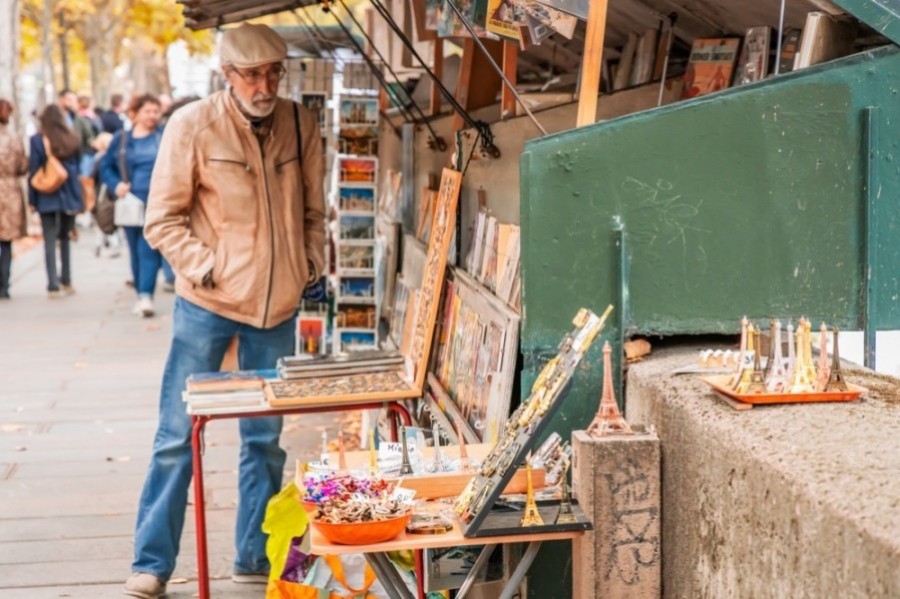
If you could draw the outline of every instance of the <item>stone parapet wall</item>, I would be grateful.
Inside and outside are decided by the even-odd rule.
[[[660,351],[644,362],[631,367],[627,376],[626,417],[633,424],[655,425],[662,447],[663,596],[668,597],[817,597],[900,597],[900,407],[892,382],[863,373],[850,374],[850,380],[880,390],[857,402],[834,404],[804,404],[759,407],[741,413],[724,404],[693,376],[672,376],[671,370],[697,360],[698,346]]]

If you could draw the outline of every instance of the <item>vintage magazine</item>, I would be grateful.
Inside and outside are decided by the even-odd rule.
[[[767,26],[749,28],[746,33],[738,64],[737,74],[735,78],[735,85],[743,85],[764,79],[768,74],[770,51],[771,28]]]
[[[732,82],[739,47],[741,42],[740,38],[710,38],[694,40],[685,77],[682,98],[694,98],[728,88]]]
[[[487,31],[501,36],[514,41],[517,43],[521,42],[520,27],[527,27],[527,21],[523,10],[517,7],[509,0],[489,0],[487,11],[487,22],[486,27]]]

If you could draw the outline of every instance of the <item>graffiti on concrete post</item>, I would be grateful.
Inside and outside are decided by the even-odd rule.
[[[611,580],[614,576],[630,586],[640,583],[642,572],[653,568],[660,559],[659,505],[652,494],[649,479],[634,460],[628,459],[623,463],[619,464],[613,473],[604,475],[607,483],[611,502],[612,527],[611,534],[611,545],[605,565],[605,580]]]

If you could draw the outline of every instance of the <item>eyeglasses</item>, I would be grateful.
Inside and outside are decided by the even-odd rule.
[[[277,83],[286,75],[286,69],[282,64],[277,66],[265,72],[261,72],[255,69],[246,72],[242,72],[235,67],[231,67],[231,71],[237,75],[247,83],[251,85],[256,85],[265,80],[272,83]]]

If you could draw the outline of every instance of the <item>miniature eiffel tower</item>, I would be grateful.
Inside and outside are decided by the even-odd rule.
[[[749,322],[746,316],[744,316],[741,321],[741,334],[740,349],[738,355],[737,362],[732,377],[729,382],[729,386],[733,388],[737,387],[741,379],[743,373],[745,357],[747,351]]]
[[[796,334],[796,359],[793,373],[788,390],[792,393],[804,393],[813,392],[815,388],[815,371],[810,377],[811,357],[807,355],[808,348],[805,322],[802,318],[798,323]]]
[[[754,344],[754,332],[755,328],[752,324],[748,324],[746,328],[746,341],[745,350],[740,353],[739,360],[741,370],[737,382],[733,387],[734,391],[739,394],[744,394],[751,382],[751,376],[754,371],[753,366],[744,366],[745,356],[752,355],[756,356],[758,354]]]
[[[402,459],[400,474],[402,476],[410,475],[414,474],[410,461],[406,430],[406,426],[401,426]]]
[[[527,495],[526,503],[523,516],[520,522],[520,526],[524,527],[531,526],[539,526],[544,524],[535,501],[534,494],[534,489],[532,479],[532,470],[529,462],[526,459]]]
[[[816,387],[817,376],[815,364],[812,355],[811,323],[808,319],[804,319],[804,362],[803,366],[806,371],[806,377],[812,381],[813,381],[813,387]]]
[[[833,330],[833,355],[829,378],[824,390],[826,392],[844,392],[848,390],[848,387],[842,373],[840,361],[838,342],[839,331],[836,326]]]
[[[618,408],[614,392],[612,376],[611,353],[610,343],[606,342],[603,349],[604,359],[604,381],[600,405],[597,413],[587,430],[588,435],[597,438],[613,434],[631,435],[633,431],[621,414]]]
[[[375,432],[374,428],[370,428],[368,434],[369,460],[369,472],[370,476],[375,477],[379,475],[379,469],[377,459],[377,455],[374,442]]]
[[[327,432],[323,431],[321,436],[322,440],[320,456],[320,462],[324,467],[330,464],[329,455],[327,441]]]
[[[772,320],[770,340],[771,347],[769,361],[767,365],[767,374],[766,384],[768,391],[774,393],[781,392],[786,386],[788,382],[788,374],[785,368],[782,347],[781,326],[778,320]]]
[[[788,387],[793,377],[796,366],[795,337],[794,339],[794,328],[791,322],[789,320],[787,327],[788,353],[787,369],[788,383]]]
[[[432,429],[434,445],[434,457],[429,471],[436,473],[443,472],[447,469],[441,451],[440,430],[438,424],[435,422]]]
[[[765,381],[765,374],[761,367],[761,360],[760,356],[761,352],[757,350],[754,354],[754,363],[753,368],[749,375],[747,385],[742,389],[739,388],[738,393],[744,394],[757,395],[766,393],[767,389]],[[754,328],[753,333],[753,338],[754,346],[758,348],[760,341],[760,333],[758,328]]]
[[[819,356],[817,378],[817,385],[816,387],[818,391],[824,391],[830,376],[830,366],[828,358],[827,345],[827,335],[828,333],[826,324],[823,321],[820,326],[819,345]]]
[[[460,454],[459,463],[459,469],[461,473],[471,473],[474,471],[466,449],[465,439],[463,433],[462,423],[460,419],[457,419],[456,425],[457,431],[457,435],[459,442],[459,450]]]
[[[569,487],[567,480],[568,462],[567,460],[566,465],[561,476],[562,488],[562,493],[559,513],[556,518],[555,524],[567,524],[576,523],[577,519],[572,509]]]
[[[340,471],[346,471],[347,467],[345,451],[344,442],[344,434],[342,429],[339,429],[338,444],[338,448],[339,456],[338,467]]]

